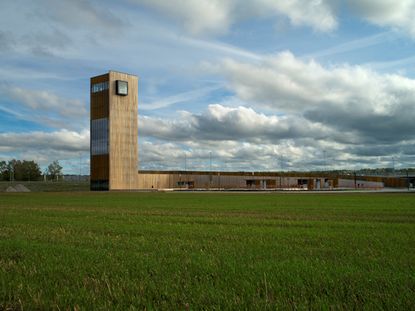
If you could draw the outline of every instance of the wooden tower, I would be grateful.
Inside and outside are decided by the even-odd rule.
[[[91,169],[90,176],[90,182],[91,190],[130,190],[137,189],[138,169],[138,148],[137,144],[138,132],[138,123],[137,119],[138,109],[138,77],[133,75],[112,71],[107,72],[109,73],[91,78],[90,83],[90,143],[91,151],[90,165]]]

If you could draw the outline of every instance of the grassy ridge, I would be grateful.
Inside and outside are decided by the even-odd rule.
[[[228,309],[319,309],[324,308],[347,309],[357,308],[376,309],[414,309],[415,302],[415,196],[408,194],[232,194],[184,193],[29,193],[29,194],[0,194],[0,309],[54,308],[107,309]]]

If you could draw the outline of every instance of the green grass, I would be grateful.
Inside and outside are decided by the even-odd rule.
[[[410,194],[274,194],[144,193],[79,193],[46,193],[0,194],[0,309],[59,309],[104,310],[155,309],[169,310],[226,309],[327,309],[410,310],[415,308],[415,196]]]

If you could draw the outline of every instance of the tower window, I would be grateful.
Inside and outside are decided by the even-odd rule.
[[[128,83],[127,81],[117,80],[116,83],[116,93],[117,95],[121,95],[125,96],[128,95]]]
[[[91,92],[94,93],[100,92],[106,90],[108,90],[109,86],[108,80],[104,82],[98,83],[93,84],[91,88]]]
[[[108,146],[109,142],[108,135],[108,118],[101,118],[103,119],[99,119],[93,120],[91,122],[91,154],[94,155],[108,154],[108,150],[109,150]]]

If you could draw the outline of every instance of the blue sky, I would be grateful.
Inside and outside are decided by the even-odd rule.
[[[2,2],[0,13],[0,160],[21,159],[35,160],[44,167],[54,159],[63,164],[65,173],[89,173],[89,78],[113,69],[139,75],[139,168],[144,169],[185,169],[201,170],[210,168],[210,156],[214,170],[307,170],[378,167],[415,167],[415,26],[415,0],[280,1],[276,0],[123,0],[119,1],[53,0],[23,1]]]

